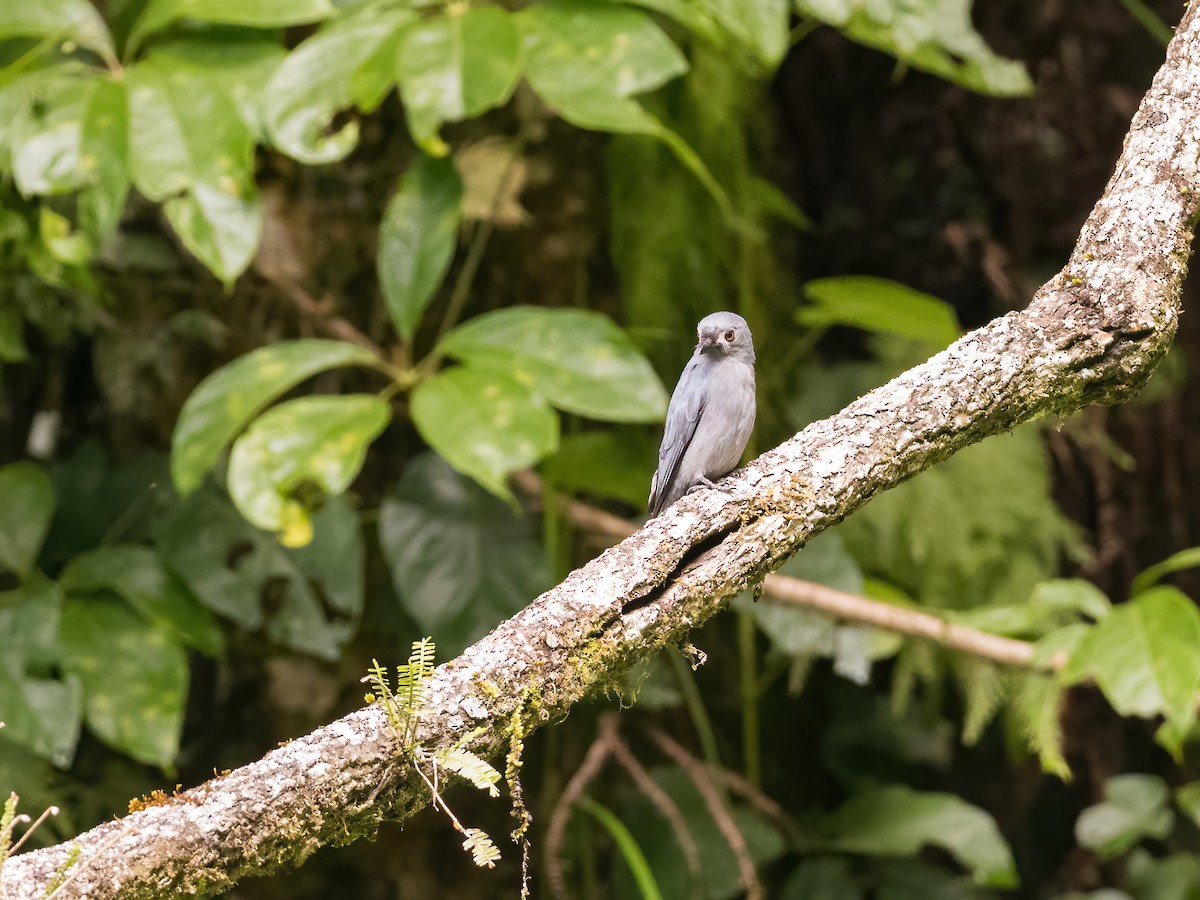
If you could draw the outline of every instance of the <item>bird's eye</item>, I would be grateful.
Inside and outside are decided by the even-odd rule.
[[[728,342],[733,342],[735,338],[736,334],[735,329],[730,329],[725,332],[724,338]]]

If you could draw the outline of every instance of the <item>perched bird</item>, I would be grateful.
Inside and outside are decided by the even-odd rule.
[[[652,481],[648,507],[650,517],[656,516],[697,485],[712,486],[712,480],[726,475],[737,466],[751,433],[756,415],[756,404],[753,338],[747,323],[741,316],[731,312],[718,312],[706,316],[697,326],[698,343],[675,388],[668,408],[663,439],[659,450],[658,467]]]

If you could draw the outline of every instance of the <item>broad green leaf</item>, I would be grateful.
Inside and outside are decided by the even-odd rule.
[[[391,412],[387,401],[372,395],[302,397],[279,405],[259,416],[232,446],[226,483],[232,500],[248,521],[262,529],[279,533],[279,541],[287,547],[301,547],[311,542],[313,526],[307,505],[294,497],[297,491],[316,484],[328,495],[342,494],[361,470],[367,448],[389,423]]]
[[[507,101],[519,79],[522,53],[520,34],[513,16],[499,7],[486,6],[462,10],[450,7],[445,15],[419,21],[405,29],[398,48],[396,74],[410,130],[415,141],[429,154],[443,156],[448,149],[437,134],[442,123],[476,116]]]
[[[135,48],[150,34],[162,30],[179,19],[188,19],[205,22],[261,28],[276,28],[318,21],[334,13],[334,6],[327,0],[151,0],[131,29],[127,43],[129,48]]]
[[[131,116],[131,172],[136,187],[151,200],[163,201],[167,218],[187,248],[222,281],[230,284],[247,268],[257,249],[262,229],[262,210],[253,176],[254,135],[227,93],[208,80],[203,70],[172,58],[152,56],[127,71]]]
[[[541,472],[556,488],[572,493],[584,492],[595,496],[617,499],[640,510],[645,507],[650,482],[656,467],[658,440],[643,428],[629,428],[591,431],[565,436],[557,452],[542,463]]]
[[[362,609],[365,559],[359,516],[342,497],[334,497],[313,517],[314,537],[307,547],[287,551],[274,538],[254,528],[225,499],[207,491],[199,491],[166,517],[157,531],[155,539],[167,563],[208,608],[248,629],[262,630],[271,641],[325,659],[337,659],[346,643],[356,632]]]
[[[1062,673],[1068,683],[1093,677],[1117,713],[1145,717],[1164,716],[1178,727],[1188,726],[1196,720],[1195,698],[1200,686],[1200,613],[1190,599],[1174,588],[1160,586],[1143,592],[1130,601],[1117,607],[1104,619],[1091,628],[1072,653]],[[1180,750],[1173,740],[1166,745],[1174,752]]]
[[[30,462],[19,462],[0,467],[0,571],[11,571],[23,579],[32,573],[50,525],[54,509],[54,489],[50,476],[40,467]]]
[[[73,559],[60,578],[62,586],[73,594],[109,590],[116,592],[153,625],[173,632],[182,642],[211,656],[219,653],[223,645],[222,635],[210,612],[180,583],[167,570],[156,553],[148,547],[136,545],[121,545],[100,548]]]
[[[1163,578],[1168,575],[1191,568],[1200,566],[1200,547],[1192,547],[1176,553],[1156,564],[1149,567],[1135,578],[1131,585],[1131,594],[1136,595],[1146,592]]]
[[[380,227],[376,266],[381,289],[396,329],[406,341],[410,341],[424,312],[445,275],[455,251],[463,188],[461,178],[450,161],[422,155],[402,177],[398,190],[387,205]]]
[[[803,16],[810,16],[836,28],[852,40],[890,54],[908,65],[955,82],[980,93],[998,96],[1024,96],[1033,93],[1033,84],[1022,63],[996,56],[975,30],[971,21],[971,0],[913,0],[903,3],[880,3],[873,0],[796,0],[796,10]]]
[[[65,669],[77,677],[83,685],[85,717],[89,728],[107,744],[141,762],[169,769],[177,755],[188,684],[188,669],[185,651],[166,630],[150,624],[122,603],[99,600],[70,600],[64,608],[61,631]]]
[[[80,216],[87,231],[97,239],[114,229],[120,216],[128,189],[127,159],[128,116],[125,86],[103,76],[86,78],[58,77],[43,82],[38,104],[23,117],[13,137],[12,160],[14,177],[21,191],[27,195],[80,191]]]
[[[828,845],[846,852],[885,856],[913,856],[927,844],[943,848],[969,869],[978,884],[1011,889],[1019,883],[1011,854],[992,817],[982,810],[950,794],[915,791],[903,784],[867,789],[842,806],[830,819]]]
[[[112,38],[102,17],[94,5],[86,0],[6,0],[0,4],[0,39],[15,37],[46,37],[63,42],[74,42],[94,50],[110,59],[113,55]]]
[[[1142,847],[1130,853],[1125,866],[1125,885],[1131,896],[1141,900],[1195,900],[1200,879],[1200,858],[1193,853],[1179,853],[1163,858],[1155,857]]]
[[[414,10],[369,5],[360,12],[335,20],[294,49],[273,74],[263,98],[267,129],[276,148],[302,162],[313,164],[329,163],[345,157],[358,141],[358,124],[355,120],[334,129],[334,117],[341,111],[355,105],[367,112],[380,102],[392,84],[395,48],[403,26],[416,18]]]
[[[176,489],[185,495],[193,491],[216,462],[224,449],[260,411],[282,394],[318,372],[349,365],[378,366],[378,361],[369,351],[349,343],[325,340],[298,340],[263,347],[227,364],[200,383],[184,404],[176,424],[172,442],[171,473]]]
[[[0,593],[0,658],[11,660],[18,659],[27,664],[44,665],[53,663],[56,659],[58,630],[63,596],[58,583],[38,574],[16,589]]]
[[[242,118],[256,139],[267,140],[262,110],[266,83],[288,53],[281,44],[258,33],[231,32],[212,36],[185,37],[155,46],[154,57],[166,64],[201,69],[212,84],[226,92],[235,103]]]
[[[457,469],[473,478],[497,496],[513,501],[505,479],[510,472],[533,464],[555,449],[558,436],[558,417],[539,393],[499,371],[459,366],[437,374],[417,387],[412,395],[411,410],[414,423],[426,442]]]
[[[706,188],[728,216],[732,212],[728,198],[703,161],[682,138],[645,110],[632,96],[653,89],[687,70],[687,63],[678,49],[649,17],[635,9],[585,0],[567,0],[558,3],[534,5],[519,14],[525,34],[526,76],[537,94],[567,122],[586,129],[652,136],[663,142]]]
[[[1127,774],[1109,778],[1104,785],[1104,801],[1084,810],[1076,821],[1075,832],[1080,845],[1093,850],[1102,858],[1112,858],[1123,854],[1144,838],[1164,839],[1174,825],[1174,815],[1168,805],[1168,790],[1161,778],[1152,775]]]
[[[4,735],[21,744],[63,770],[70,766],[79,739],[83,716],[83,694],[79,680],[71,676],[58,680],[26,675],[7,660],[0,660],[0,720],[5,723]]]
[[[887,333],[922,341],[942,348],[958,338],[960,329],[953,307],[943,301],[890,280],[864,276],[841,276],[810,281],[803,287],[810,302],[796,311],[796,319],[802,325],[818,328],[840,325],[855,327],[875,333]]]
[[[642,791],[633,792],[618,812],[642,851],[665,898],[673,900],[698,896],[710,900],[732,900],[744,896],[737,859],[721,826],[715,822],[692,778],[678,767],[653,770],[651,776],[679,810],[699,852],[700,863],[699,892],[693,893],[687,866],[674,829]],[[759,811],[745,806],[728,804],[728,819],[739,832],[755,868],[766,866],[784,855],[787,848],[778,828]],[[612,897],[631,898],[639,896],[626,868],[619,867]]]
[[[58,584],[38,574],[16,590],[0,593],[0,718],[7,726],[3,734],[27,747],[61,768],[66,768],[73,758],[82,723],[82,696],[78,682],[69,676],[61,680],[45,678],[46,671],[59,665],[58,635],[63,596]]]
[[[455,329],[440,344],[442,351],[473,366],[490,366],[510,373],[513,379],[541,393],[562,410],[601,420],[628,422],[651,422],[663,419],[668,397],[649,363],[619,327],[603,314],[585,310],[514,307],[480,315]]]
[[[537,93],[552,106],[563,107],[586,102],[589,97],[628,97],[651,90],[686,71],[687,63],[679,49],[646,14],[631,8],[585,0],[563,0],[559,2],[531,6],[520,14],[525,33],[525,45],[528,52],[527,77]]]
[[[379,520],[379,541],[402,609],[415,620],[421,632],[437,634],[440,651],[447,655],[454,654],[529,603],[550,585],[549,572],[541,545],[530,536],[528,522],[434,454],[423,454],[411,460],[399,481],[382,503]]]
[[[752,51],[765,66],[773,70],[781,62],[788,47],[790,10],[788,0],[699,0],[699,5],[711,14],[731,34]]]

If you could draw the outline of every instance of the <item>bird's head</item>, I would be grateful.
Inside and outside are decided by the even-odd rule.
[[[753,338],[746,320],[733,312],[723,311],[710,314],[700,321],[697,327],[697,351],[709,355],[724,356],[729,355],[744,359],[753,363],[754,357]]]

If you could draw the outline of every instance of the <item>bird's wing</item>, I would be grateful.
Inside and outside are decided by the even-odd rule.
[[[704,410],[705,386],[707,379],[707,367],[702,366],[702,360],[694,356],[685,368],[673,393],[668,409],[663,439],[660,445],[658,467],[653,479],[648,506],[650,516],[654,517],[661,512],[676,477],[679,464],[692,439]]]

